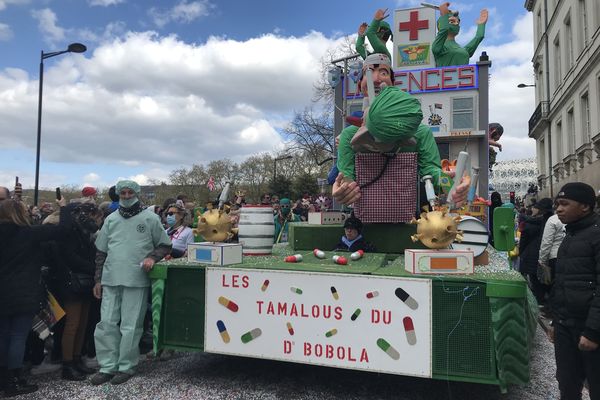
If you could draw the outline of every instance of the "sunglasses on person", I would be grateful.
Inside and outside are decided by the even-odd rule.
[[[166,215],[168,216],[172,216],[180,213],[178,212],[167,212]]]

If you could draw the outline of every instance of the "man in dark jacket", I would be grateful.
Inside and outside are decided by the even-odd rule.
[[[551,291],[550,300],[553,316],[553,335],[557,368],[557,378],[562,400],[581,399],[582,385],[587,378],[591,400],[600,400],[600,351],[598,347],[600,342],[600,218],[593,213],[595,198],[594,189],[587,184],[577,182],[564,185],[556,197],[558,219],[566,225],[566,235],[558,251],[555,281]]]

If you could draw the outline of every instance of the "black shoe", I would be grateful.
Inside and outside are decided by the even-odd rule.
[[[86,379],[86,375],[82,373],[78,370],[73,362],[64,362],[62,369],[62,379],[69,381],[82,381]]]
[[[113,374],[98,372],[91,376],[90,381],[93,385],[100,385],[110,381],[114,376]]]
[[[4,397],[12,397],[24,394],[32,393],[38,390],[38,386],[34,384],[28,384],[23,377],[20,369],[14,369],[8,371],[8,378],[4,390]]]
[[[95,369],[87,367],[82,360],[81,357],[76,357],[78,358],[74,358],[73,365],[76,370],[82,374],[89,375],[93,374],[97,371]]]
[[[134,375],[123,372],[117,372],[114,376],[110,381],[110,383],[114,385],[118,385],[126,382]]]

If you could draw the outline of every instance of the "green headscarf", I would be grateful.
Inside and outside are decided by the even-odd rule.
[[[378,140],[382,142],[393,142],[413,138],[423,118],[420,102],[414,97],[396,87],[388,86],[382,90],[372,103],[366,118],[366,126],[369,132]]]

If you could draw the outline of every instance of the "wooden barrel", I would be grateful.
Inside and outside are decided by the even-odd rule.
[[[461,216],[461,220],[458,224],[458,229],[463,231],[463,238],[461,242],[456,241],[452,243],[451,248],[459,250],[469,250],[473,251],[475,257],[481,255],[487,247],[488,243],[489,233],[487,226],[477,218],[470,216]]]
[[[274,242],[274,234],[275,228],[274,224],[273,209],[271,206],[256,205],[246,205],[241,208],[239,223],[238,226],[239,230],[238,235],[240,244],[242,244],[242,253],[247,256],[256,255],[271,255]]]

